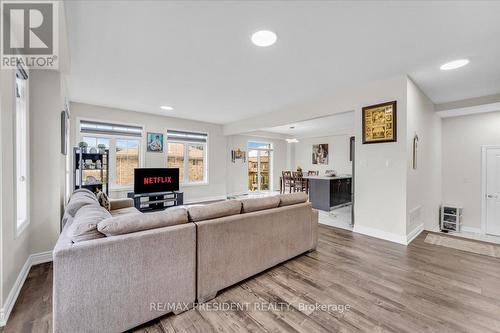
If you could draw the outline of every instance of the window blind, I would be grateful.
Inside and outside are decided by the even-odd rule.
[[[92,121],[80,121],[80,132],[83,133],[104,134],[111,135],[123,135],[128,136],[141,137],[143,128],[139,126],[135,126],[116,124],[100,122]]]
[[[167,130],[167,140],[174,141],[182,141],[191,142],[202,143],[206,143],[207,141],[208,134],[204,133],[200,133],[183,131],[171,130]]]

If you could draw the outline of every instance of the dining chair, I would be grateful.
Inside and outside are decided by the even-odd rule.
[[[290,194],[292,192],[293,182],[292,176],[292,172],[290,171],[282,171],[282,181],[281,179],[282,186],[280,186],[280,193],[286,193],[286,190],[287,186],[288,186]]]
[[[298,171],[292,173],[293,183],[294,192],[301,191],[299,192],[303,192],[306,191],[307,187],[307,180],[303,178],[303,173]]]

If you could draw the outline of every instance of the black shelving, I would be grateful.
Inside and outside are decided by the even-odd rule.
[[[96,153],[83,152],[81,148],[74,148],[74,166],[73,177],[74,189],[86,188],[96,193],[97,189],[109,195],[109,149]],[[95,181],[91,183],[89,177],[94,177]]]

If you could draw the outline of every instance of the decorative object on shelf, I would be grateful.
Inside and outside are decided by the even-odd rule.
[[[82,141],[83,142],[79,142],[79,148],[81,149],[82,153],[87,153],[87,149],[88,145],[87,143]]]
[[[98,144],[97,147],[99,150],[99,154],[105,154],[106,146],[105,144]]]
[[[326,170],[325,172],[325,176],[330,177],[335,177],[337,174],[338,173],[334,170]]]
[[[413,141],[413,149],[412,162],[412,166],[414,170],[416,170],[418,165],[417,166],[418,148],[418,144],[419,138],[417,134],[418,133],[415,133]]]
[[[241,159],[243,163],[246,163],[246,152],[238,148],[237,150],[231,150],[231,160],[234,164],[237,159]]]
[[[103,161],[100,160],[96,161],[96,165],[97,169],[101,169],[102,167],[102,162]]]
[[[67,106],[66,104],[66,109],[62,111],[61,112],[61,154],[66,155],[67,155],[68,151],[69,143],[68,139],[69,135],[69,113],[67,110]]]
[[[98,183],[97,179],[93,176],[87,176],[85,181],[85,185],[94,185]]]
[[[163,151],[163,134],[161,133],[156,133],[148,132],[147,135],[147,151],[149,152],[153,152],[162,153]]]
[[[97,154],[98,153],[97,148],[93,147],[91,147],[89,151],[91,155],[92,154]]]
[[[312,164],[328,165],[328,144],[313,144],[312,147]]]
[[[395,101],[385,103],[364,107],[362,109],[362,122],[363,144],[374,143],[393,142],[397,142],[397,102]]]
[[[462,214],[463,210],[461,207],[442,205],[440,213],[440,230],[446,233],[450,231],[460,232],[462,220]]]

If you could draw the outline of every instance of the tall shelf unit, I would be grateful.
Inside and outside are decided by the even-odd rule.
[[[80,148],[74,148],[73,152],[74,154],[74,160],[73,177],[74,189],[86,188],[95,193],[97,189],[109,195],[109,151],[108,149],[94,153],[84,151]]]

